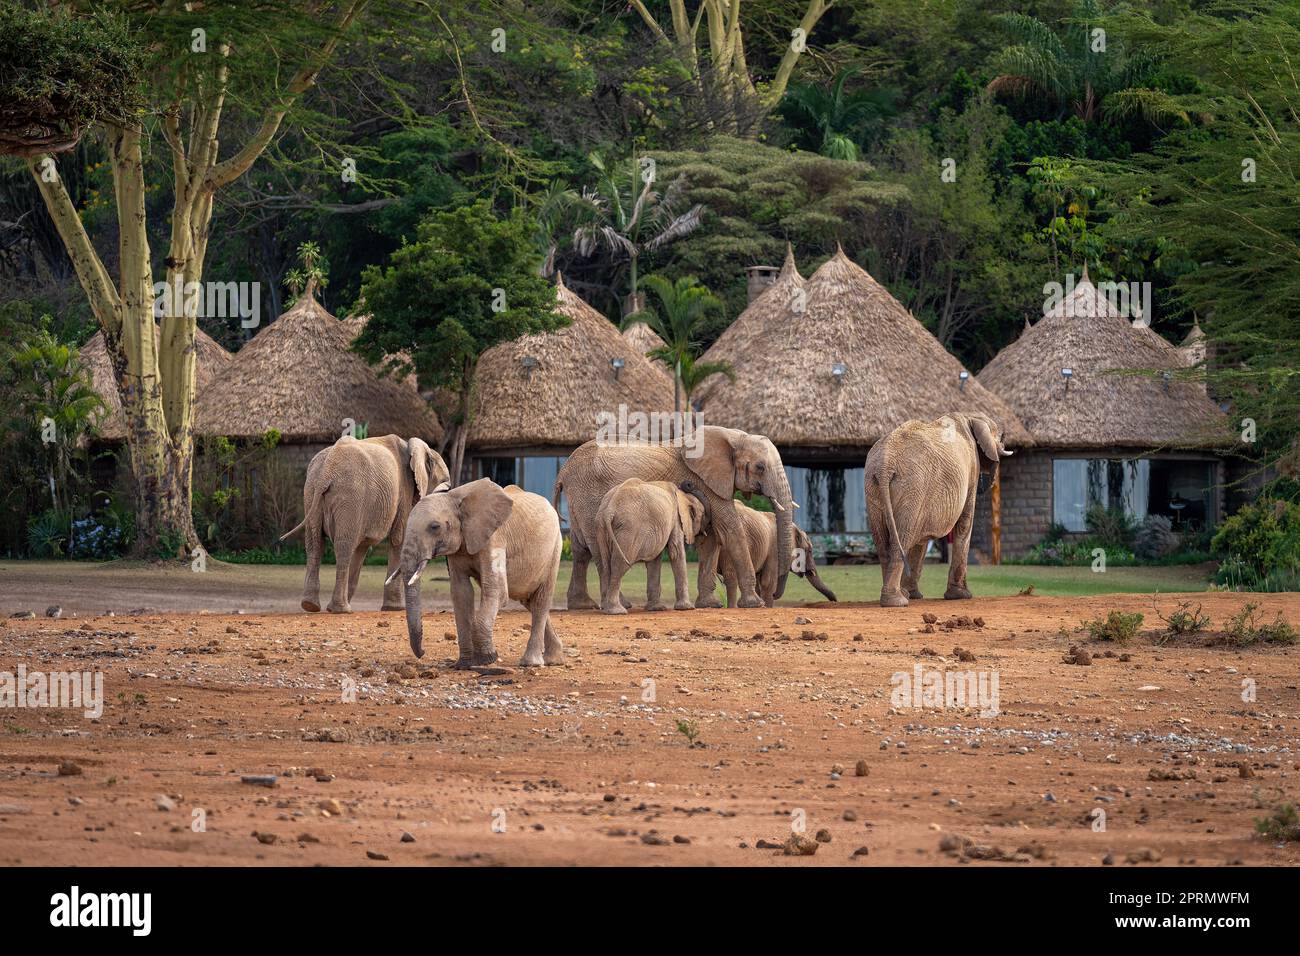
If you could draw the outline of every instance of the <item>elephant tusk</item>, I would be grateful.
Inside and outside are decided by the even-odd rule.
[[[401,567],[399,565],[385,580],[385,586],[391,584],[395,578],[399,575],[401,571]]]
[[[418,565],[415,571],[407,581],[407,586],[413,586],[418,580],[420,575],[423,571],[428,563],[428,559],[425,559]]]
[[[786,510],[779,502],[774,499],[771,499],[771,502],[775,510],[779,512],[783,512]]]
[[[797,502],[792,499],[792,500],[791,504],[793,509],[797,510],[801,507]]]

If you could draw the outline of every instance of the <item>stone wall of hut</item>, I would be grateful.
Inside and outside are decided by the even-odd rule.
[[[1002,557],[1022,557],[1047,534],[1052,521],[1052,455],[1025,450],[1000,463],[1001,479]],[[986,558],[991,552],[991,495],[986,491],[977,496],[975,521],[972,533],[972,547]]]

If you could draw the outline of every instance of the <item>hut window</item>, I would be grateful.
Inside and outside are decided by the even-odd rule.
[[[792,494],[800,509],[795,516],[802,528],[810,534],[853,533],[865,534],[869,529],[865,511],[864,468],[825,465],[814,467],[786,467]]]
[[[557,474],[568,456],[527,456],[523,457],[493,457],[480,459],[480,475],[491,479],[503,487],[512,484],[551,500]],[[567,525],[567,497],[560,505],[561,523]]]
[[[1090,508],[1120,509],[1135,520],[1144,519],[1148,512],[1152,461],[1145,459],[1054,459],[1053,464],[1053,521],[1070,532],[1081,533],[1087,531],[1086,516]]]

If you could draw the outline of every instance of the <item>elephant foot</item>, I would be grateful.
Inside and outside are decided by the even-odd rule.
[[[520,661],[518,666],[526,668],[539,667],[543,666],[545,662],[543,657],[540,655],[531,656],[526,654]]]
[[[349,604],[336,605],[332,600],[327,606],[326,610],[330,613],[338,613],[340,614],[353,613]]]
[[[882,590],[880,601],[882,607],[903,607],[908,606],[909,600],[907,596],[903,594],[901,590],[897,591],[888,591]]]
[[[665,611],[668,609],[666,604],[662,602],[655,602],[653,603],[646,603],[645,610],[649,612],[654,612]]]
[[[971,599],[973,596],[970,590],[965,587],[957,586],[949,586],[944,595],[945,600],[954,600]]]
[[[405,607],[401,604],[394,604],[384,603],[381,608],[381,611],[403,611]]]
[[[567,610],[593,610],[601,607],[590,596],[584,593],[580,595],[570,596],[567,601]]]
[[[625,596],[620,593],[619,598],[620,602],[625,609],[629,609],[632,607],[632,603]]]
[[[907,593],[910,600],[916,600],[923,599],[924,596],[918,588],[909,588]]]
[[[600,609],[602,613],[612,615],[628,614],[628,608],[619,603],[615,604],[602,606]]]
[[[564,658],[563,649],[547,651],[544,655],[543,658],[544,663],[549,666],[557,666],[565,663]]]
[[[455,663],[451,665],[451,669],[456,670],[467,670],[475,666],[472,658],[466,657],[459,657]]]
[[[477,667],[483,667],[491,665],[497,662],[499,656],[495,649],[488,652],[476,652],[473,657],[472,666]]]
[[[680,611],[691,610],[695,609],[695,604],[690,601],[679,601],[674,605],[674,609]]]
[[[737,604],[738,607],[746,608],[763,607],[764,603],[761,597],[756,594],[750,594],[741,596]]]
[[[304,611],[313,612],[319,612],[321,609],[318,602],[307,599],[302,599],[301,606]]]
[[[720,608],[723,606],[720,600],[715,595],[708,595],[697,599],[694,605],[697,608]]]

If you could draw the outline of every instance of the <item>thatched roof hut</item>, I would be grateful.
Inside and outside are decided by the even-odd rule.
[[[1186,367],[1180,352],[1148,327],[1134,325],[1124,318],[1088,279],[1086,270],[1075,289],[1018,339],[1004,349],[978,374],[979,382],[1005,400],[1025,424],[1036,444],[1056,448],[1083,449],[1152,448],[1207,448],[1222,444],[1224,417],[1199,384],[1179,379],[1173,373]],[[1138,369],[1164,371],[1164,376],[1123,372]]]
[[[417,436],[436,446],[442,438],[442,428],[432,408],[408,385],[386,376],[349,349],[360,327],[359,320],[339,321],[317,301],[311,284],[291,308],[259,333],[234,356],[226,370],[198,394],[197,433],[249,439],[276,428],[288,443],[333,442],[342,433],[345,419],[367,424],[370,435],[398,434],[403,437]]]
[[[799,276],[790,255],[777,281],[759,296],[705,355],[707,361],[730,361],[736,374],[734,383],[718,375],[700,389],[706,420],[763,434],[782,448],[861,451],[908,419],[930,420],[950,412],[986,413],[1002,424],[1008,447],[1028,444],[1028,434],[1008,406],[967,374],[959,362],[888,291],[840,250],[805,282]]]
[[[667,345],[662,338],[645,322],[636,322],[624,329],[622,334],[625,339],[644,356],[649,357],[649,353],[654,350],[663,348]],[[661,359],[651,358],[651,363],[667,372],[668,366]]]
[[[94,390],[101,396],[108,409],[99,418],[99,438],[106,441],[123,441],[127,435],[119,392],[102,330],[96,333],[81,347],[79,354],[81,363],[90,373]],[[200,391],[215,377],[221,374],[232,358],[231,354],[201,329],[196,329],[195,349],[196,363],[195,370],[196,390]],[[161,330],[155,326],[155,336],[160,340]]]
[[[1179,352],[1188,367],[1194,367],[1205,362],[1208,355],[1207,337],[1199,325],[1199,321],[1194,318],[1194,325],[1179,347]]]
[[[565,286],[557,272],[557,311],[571,319],[570,324],[554,332],[529,335],[494,347],[483,354],[476,369],[473,411],[467,445],[476,451],[488,449],[571,449],[595,437],[597,412],[617,413],[622,404],[630,411],[672,411],[674,387],[669,376],[654,365],[603,316]],[[617,371],[611,363],[617,359],[624,364]]]

